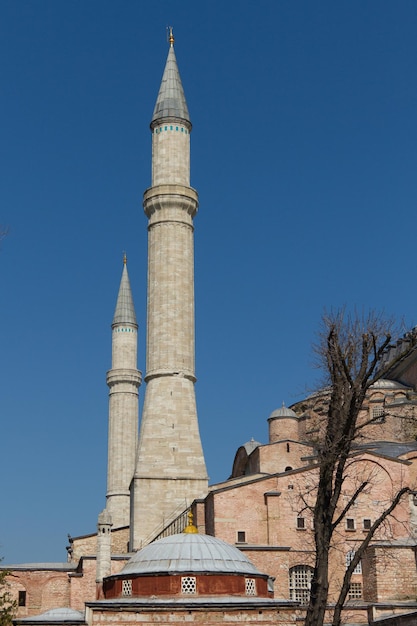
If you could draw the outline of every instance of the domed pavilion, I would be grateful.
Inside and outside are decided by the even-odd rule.
[[[87,603],[86,620],[88,624],[132,624],[132,611],[142,615],[134,620],[143,623],[187,621],[207,623],[207,612],[211,613],[210,624],[216,625],[232,619],[238,622],[256,621],[261,614],[263,624],[280,624],[285,625],[293,623],[296,603],[285,600],[275,600],[273,592],[273,580],[266,574],[261,572],[238,548],[212,536],[199,534],[189,513],[189,522],[183,533],[168,536],[154,542],[135,553],[119,573],[106,577],[103,581],[103,599]]]

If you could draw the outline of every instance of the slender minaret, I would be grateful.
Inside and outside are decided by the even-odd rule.
[[[146,390],[141,424],[136,467],[132,488],[131,548],[136,549],[158,532],[196,498],[207,494],[208,481],[198,425],[195,397],[194,276],[193,221],[198,205],[198,193],[189,186],[190,170],[190,140],[191,124],[175,56],[171,28],[169,52],[151,124],[152,138],[152,186],[144,193],[144,209],[148,220],[148,274]]]
[[[101,597],[102,585],[103,579],[111,574],[111,526],[112,528],[111,514],[105,509],[98,515],[97,534],[97,547],[96,570],[97,598]]]
[[[130,484],[134,473],[138,428],[138,391],[142,378],[137,368],[137,335],[138,329],[129,280],[125,255],[122,275],[112,327],[112,367],[107,374],[107,384],[109,388],[109,417],[107,495],[106,510],[110,513],[113,528],[130,525]]]

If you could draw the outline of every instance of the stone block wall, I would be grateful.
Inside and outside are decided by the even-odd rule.
[[[417,574],[415,549],[407,546],[373,546],[368,549],[365,562],[366,568],[365,587],[364,592],[366,600],[373,602],[417,600]]]

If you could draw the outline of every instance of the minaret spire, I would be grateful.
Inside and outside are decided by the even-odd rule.
[[[135,459],[138,429],[138,391],[142,378],[141,373],[137,369],[137,334],[138,328],[128,274],[126,256],[124,254],[122,275],[112,325],[112,368],[107,373],[107,384],[109,388],[109,416],[107,498],[106,509],[111,516],[111,520],[114,528],[130,525],[130,494],[129,489],[135,466]]]
[[[174,44],[174,40],[175,41],[173,33],[173,28],[171,25],[169,28],[169,41],[171,48]]]
[[[112,327],[117,324],[130,324],[135,327],[138,328],[131,290],[127,269],[127,263],[126,254],[124,254],[122,276],[113,320]]]
[[[206,495],[208,486],[207,475],[199,431],[195,398],[194,277],[194,260],[193,219],[198,209],[198,194],[190,185],[190,142],[191,122],[174,51],[172,29],[170,29],[168,55],[151,123],[152,139],[152,186],[144,193],[144,208],[148,221],[148,274],[146,390],[139,437],[137,460],[132,492],[133,505],[130,549],[136,549],[152,538],[196,498]]]
[[[161,119],[181,121],[187,125],[188,130],[191,130],[191,125],[189,113],[180,76],[177,64],[174,48],[174,37],[172,33],[172,27],[170,27],[169,41],[170,45],[167,59],[151,122],[151,129],[153,130]]]

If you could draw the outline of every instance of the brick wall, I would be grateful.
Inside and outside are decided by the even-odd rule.
[[[20,590],[26,590],[26,606],[22,607],[18,607],[17,617],[29,617],[51,609],[66,606],[70,606],[70,579],[67,571],[33,571],[28,570],[24,571],[14,571],[8,578],[11,588],[11,593],[17,601]]]

